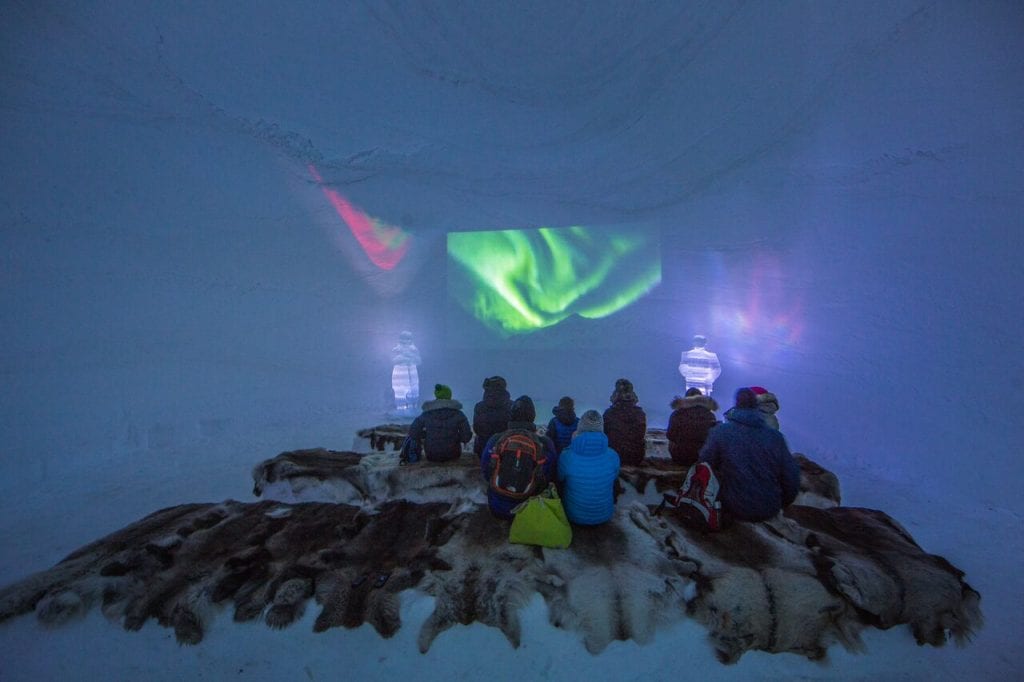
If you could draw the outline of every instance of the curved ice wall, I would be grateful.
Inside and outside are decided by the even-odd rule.
[[[0,404],[4,478],[11,485],[44,485],[72,467],[116,459],[206,458],[238,442],[346,447],[340,415],[385,409],[390,390],[388,349],[402,328],[416,333],[424,386],[441,380],[469,405],[479,397],[481,378],[497,373],[549,406],[566,392],[586,407],[603,407],[616,377],[630,377],[654,423],[667,419],[669,398],[681,390],[676,366],[694,333],[704,333],[724,364],[716,395],[753,383],[766,386],[781,398],[780,420],[791,444],[840,468],[855,466],[1019,508],[1021,418],[1010,400],[1023,386],[1021,292],[1024,12],[1013,3],[666,3],[637,9],[615,2],[452,6],[380,3],[265,7],[220,3],[183,9],[104,3],[58,9],[8,2],[0,12],[3,105],[0,109],[0,342],[4,383]],[[603,320],[572,318],[536,336],[497,340],[450,309],[444,236],[447,231],[640,224],[660,235],[662,282],[642,300]]]

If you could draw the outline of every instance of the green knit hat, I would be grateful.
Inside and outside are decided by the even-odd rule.
[[[451,388],[445,385],[441,384],[435,384],[434,393],[436,399],[440,399],[449,400],[452,398],[452,392]]]

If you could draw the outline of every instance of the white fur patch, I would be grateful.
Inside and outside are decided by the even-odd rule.
[[[551,624],[578,633],[589,652],[600,652],[615,640],[650,641],[659,628],[688,616],[702,623],[722,661],[733,662],[749,649],[797,653],[817,660],[834,641],[858,651],[863,627],[908,624],[919,643],[942,645],[948,637],[964,643],[982,623],[978,595],[949,563],[920,549],[902,526],[881,512],[832,506],[795,506],[773,519],[757,524],[738,523],[716,534],[690,530],[668,510],[663,517],[651,514],[663,488],[682,474],[665,463],[623,468],[626,485],[611,522],[598,527],[576,527],[570,549],[553,550],[508,543],[508,525],[488,513],[479,466],[470,458],[444,464],[387,465],[387,455],[364,461],[351,454],[318,450],[284,454],[257,466],[253,474],[261,502],[183,505],[159,511],[75,552],[55,567],[0,590],[0,620],[34,610],[42,622],[55,626],[79,616],[98,603],[108,617],[134,631],[151,618],[174,629],[180,643],[200,642],[222,604],[234,609],[235,620],[263,619],[269,627],[284,628],[300,618],[311,596],[322,607],[315,630],[370,624],[385,638],[401,628],[399,593],[414,589],[433,597],[433,608],[417,639],[421,651],[454,625],[478,622],[500,629],[514,647],[521,640],[520,610],[539,593],[546,602]],[[826,491],[839,489],[828,473],[809,462],[801,467]],[[329,503],[308,500],[322,495]]]

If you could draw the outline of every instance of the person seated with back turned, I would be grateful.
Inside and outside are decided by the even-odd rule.
[[[603,413],[604,431],[608,438],[610,447],[618,454],[622,465],[639,465],[645,457],[647,424],[645,411],[637,405],[638,399],[631,382],[626,379],[618,379],[610,399],[612,405]]]
[[[472,434],[468,420],[461,410],[462,404],[458,401],[452,399],[452,390],[447,386],[437,383],[434,390],[435,400],[423,402],[423,412],[415,419],[410,427],[409,438],[413,446],[422,451],[425,458],[432,462],[442,462],[458,459],[462,451],[462,444],[471,440]]]
[[[577,429],[580,421],[575,412],[573,398],[564,395],[560,400],[557,406],[552,409],[554,416],[548,423],[546,434],[553,442],[557,452],[561,453],[570,444]]]
[[[481,455],[485,445],[491,436],[507,429],[510,418],[510,412],[512,403],[505,379],[500,376],[487,377],[483,382],[483,399],[475,404],[474,411],[473,430],[476,435],[474,442],[474,451],[477,456]]]
[[[670,405],[674,410],[670,417],[666,435],[669,442],[669,452],[673,462],[688,467],[696,463],[702,446],[706,442],[709,431],[719,423],[714,413],[718,408],[717,402],[709,396],[705,396],[697,387],[690,387],[684,397],[677,396]]]
[[[550,438],[538,434],[535,422],[536,414],[532,399],[525,395],[516,399],[512,404],[508,429],[489,438],[483,450],[480,461],[483,477],[488,483],[488,505],[493,515],[505,519],[512,519],[512,509],[530,496],[541,493],[555,478],[558,455]],[[510,481],[514,481],[515,492],[511,491],[508,486]],[[505,489],[496,488],[496,483]]]
[[[709,464],[720,483],[718,498],[727,517],[752,522],[769,519],[794,501],[799,489],[800,475],[799,469],[782,434],[766,425],[758,408],[756,394],[748,388],[740,388],[736,394],[736,404],[726,415],[726,422],[712,429],[699,455],[699,461]]]
[[[558,478],[562,485],[562,496],[567,517],[573,523],[584,525],[598,525],[610,520],[614,512],[614,487],[620,468],[619,458],[616,452],[608,447],[608,438],[603,432],[603,417],[595,410],[587,410],[579,420],[579,427],[568,447],[560,453],[558,463]]]

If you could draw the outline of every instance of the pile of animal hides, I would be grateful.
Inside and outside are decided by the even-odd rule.
[[[716,534],[689,529],[672,513],[654,514],[662,493],[679,487],[686,472],[662,458],[650,458],[640,467],[622,467],[616,513],[608,525],[575,528],[569,549],[549,549],[508,543],[509,525],[489,514],[479,463],[470,453],[451,463],[400,465],[393,447],[368,454],[317,449],[283,453],[254,467],[256,502],[188,503],[158,511],[74,552],[57,565],[0,590],[0,621],[32,611],[46,624],[63,623],[95,606],[127,630],[137,630],[150,618],[174,630],[180,643],[201,642],[209,620],[226,607],[237,621],[261,620],[280,629],[300,618],[312,598],[320,610],[313,629],[352,628],[368,622],[385,638],[401,628],[400,601],[406,590],[419,590],[434,597],[434,610],[419,629],[418,644],[423,653],[449,626],[477,622],[500,629],[514,647],[521,641],[519,611],[537,592],[546,601],[551,625],[579,633],[588,651],[598,653],[614,640],[650,641],[658,628],[687,617],[702,623],[721,662],[735,662],[745,651],[794,652],[820,660],[833,642],[859,652],[863,628],[908,625],[919,643],[941,646],[950,638],[961,644],[981,625],[980,596],[949,561],[923,551],[901,525],[882,511],[841,506],[837,477],[800,455],[801,496],[777,518],[761,523],[737,523]]]

